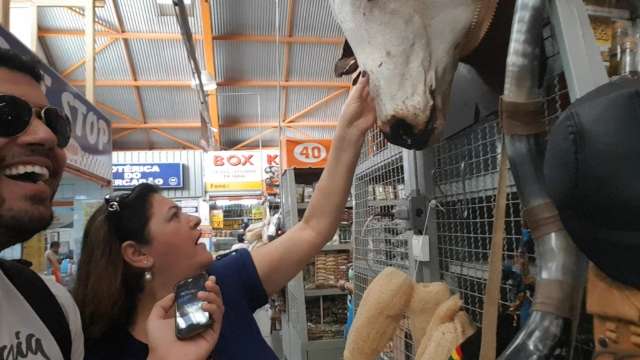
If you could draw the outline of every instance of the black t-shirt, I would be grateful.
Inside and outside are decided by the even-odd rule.
[[[214,359],[219,360],[278,360],[277,356],[265,341],[253,316],[254,311],[267,304],[268,298],[259,277],[251,256],[247,250],[241,249],[230,253],[225,257],[212,263],[206,271],[210,274],[216,276],[216,281],[221,289],[225,310],[221,334],[214,350]],[[148,355],[148,346],[134,338],[126,329],[113,331],[102,339],[95,341],[87,342],[85,360],[109,360],[113,359],[134,360],[145,359]]]

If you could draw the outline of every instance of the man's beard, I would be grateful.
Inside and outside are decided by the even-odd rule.
[[[49,203],[43,204],[42,198],[31,198],[25,202],[31,205],[24,208],[16,208],[7,204],[4,197],[0,195],[0,251],[18,243],[24,242],[30,239],[39,232],[45,230],[51,223],[53,219],[53,212]]]

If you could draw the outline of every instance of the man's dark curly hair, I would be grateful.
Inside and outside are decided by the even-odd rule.
[[[23,56],[9,49],[0,48],[0,68],[4,68],[25,74],[32,78],[35,82],[40,83],[43,79],[42,74],[39,69],[38,60],[31,56]]]

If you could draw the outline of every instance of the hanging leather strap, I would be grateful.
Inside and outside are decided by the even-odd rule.
[[[483,310],[482,326],[483,330],[481,344],[480,360],[496,360],[496,354],[497,321],[502,271],[503,244],[505,223],[508,170],[508,157],[505,144],[505,135],[502,135],[502,141],[496,199],[496,205],[494,210],[493,233],[489,258],[488,281],[486,286]]]
[[[543,99],[538,99],[527,101],[514,101],[501,96],[499,105],[500,111],[500,119],[504,134],[509,135],[532,135],[546,132],[546,125],[543,120],[545,117],[545,103]]]

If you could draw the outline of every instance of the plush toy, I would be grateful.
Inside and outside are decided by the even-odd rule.
[[[396,330],[397,324],[401,321],[413,295],[414,283],[405,273],[393,268],[387,268],[374,279],[363,296],[354,321],[350,330],[344,353],[344,360],[374,360],[389,342]]]
[[[415,360],[447,360],[456,347],[474,333],[475,327],[466,314],[461,310],[462,302],[457,295],[451,296],[447,285],[443,283],[417,284],[404,273],[394,268],[386,268],[369,285],[362,298],[347,340],[344,355],[345,360],[374,360],[391,340],[397,328],[406,315],[409,319],[409,326],[418,349]]]

